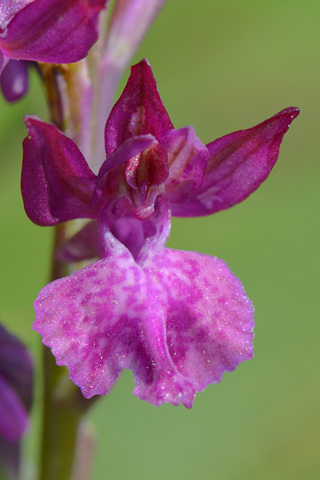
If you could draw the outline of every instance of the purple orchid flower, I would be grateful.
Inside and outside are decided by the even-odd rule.
[[[253,307],[240,282],[230,271],[223,261],[200,253],[176,251],[164,247],[170,233],[170,215],[195,216],[211,214],[240,202],[255,190],[265,179],[276,161],[283,136],[299,112],[297,108],[288,108],[253,128],[233,133],[204,146],[190,127],[175,130],[161,101],[150,66],[145,60],[133,67],[127,85],[106,122],[105,137],[106,158],[97,176],[92,173],[77,146],[55,127],[34,117],[28,117],[26,123],[29,135],[24,142],[24,157],[22,173],[22,192],[26,211],[31,220],[39,225],[51,225],[77,218],[91,218],[91,222],[70,241],[59,255],[67,260],[78,260],[98,255],[101,259],[66,278],[56,280],[41,291],[35,303],[36,319],[33,327],[43,336],[43,343],[51,348],[58,365],[66,365],[74,382],[80,386],[85,397],[107,393],[123,368],[133,370],[135,384],[134,395],[155,405],[171,402],[191,407],[195,394],[213,382],[220,382],[224,372],[233,370],[243,361],[253,357]]]
[[[0,7],[0,73],[10,59],[19,60],[30,60],[51,63],[70,63],[75,62],[85,57],[98,36],[97,27],[99,14],[109,0],[18,0],[14,2],[10,0],[2,0]]]
[[[32,383],[33,371],[31,358],[26,348],[16,337],[11,334],[0,325],[0,460],[6,469],[16,475],[19,467],[20,439],[28,425],[28,411],[30,410],[32,401]]]

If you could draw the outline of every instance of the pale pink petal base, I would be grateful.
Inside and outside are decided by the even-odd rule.
[[[224,371],[231,371],[241,362],[252,357],[253,308],[240,283],[221,260],[196,253],[162,249],[141,267],[126,249],[122,250],[81,270],[66,278],[55,281],[41,291],[35,303],[36,317],[34,328],[42,335],[44,344],[50,346],[58,365],[66,365],[70,372],[70,377],[81,389],[85,397],[107,393],[123,368],[133,370],[136,386],[133,394],[155,405],[160,405],[167,402],[177,405],[181,402],[190,408],[197,391],[201,391],[210,383],[220,381]]]

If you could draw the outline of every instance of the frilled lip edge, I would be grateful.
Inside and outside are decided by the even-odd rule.
[[[183,252],[163,249],[148,266],[139,267],[130,256],[126,255],[101,260],[65,278],[57,280],[43,289],[35,302],[36,318],[34,327],[43,337],[43,343],[52,350],[58,365],[65,365],[69,370],[71,380],[80,387],[85,397],[107,394],[123,368],[132,370],[136,386],[133,393],[141,399],[157,406],[169,402],[177,406],[180,402],[191,409],[195,393],[203,390],[211,383],[220,383],[224,371],[232,371],[243,361],[253,357],[253,305],[247,297],[240,282],[230,271],[224,262],[216,258],[192,252]]]

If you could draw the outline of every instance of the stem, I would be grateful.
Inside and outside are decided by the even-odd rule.
[[[56,366],[54,358],[49,349],[45,346],[44,351],[44,406],[42,432],[42,442],[41,446],[42,452],[41,459],[40,480],[70,480],[72,472],[76,447],[76,440],[78,427],[84,412],[80,409],[76,408],[73,401],[73,395],[59,395],[59,388],[64,382],[71,383],[64,368]]]
[[[50,112],[52,123],[54,123],[60,130],[64,130],[64,123],[65,115],[63,101],[63,97],[61,93],[61,69],[59,65],[47,64],[43,63],[39,63],[39,65],[43,80],[46,91],[47,101]]]
[[[66,368],[57,366],[49,348],[44,347],[43,353],[44,377],[44,405],[42,431],[40,480],[70,480],[73,471],[76,448],[77,437],[79,434],[79,426],[84,415],[93,402],[85,400],[78,388],[70,381]],[[65,239],[66,235],[66,224],[55,226],[55,239],[53,253],[61,246]],[[53,259],[52,268],[51,280],[54,280],[67,274],[68,269],[66,265],[61,263]]]
[[[73,471],[78,469],[77,463],[81,460],[77,454],[77,444],[83,444],[83,431],[79,428],[84,415],[96,399],[86,400],[82,395],[80,391],[69,378],[68,372],[65,367],[57,366],[49,348],[44,347],[43,352],[43,392],[44,397],[41,445],[41,452],[39,480],[71,480]],[[64,80],[64,71],[62,66],[42,64],[41,68],[52,120],[55,125],[62,130],[66,127],[66,114],[65,110],[68,106],[64,96],[67,90]],[[54,229],[55,234],[52,259],[51,276],[51,282],[70,274],[70,266],[60,262],[55,258],[57,250],[62,246],[70,233],[71,225],[67,224],[59,224]],[[90,465],[86,465],[87,472],[83,480],[89,480]]]

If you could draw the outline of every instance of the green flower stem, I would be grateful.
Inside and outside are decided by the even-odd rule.
[[[82,395],[79,389],[71,381],[65,367],[56,366],[55,359],[48,348],[44,347],[43,353],[44,399],[41,450],[40,480],[71,480],[73,469],[77,468],[75,461],[77,446],[77,442],[81,443],[81,431],[80,427],[83,417],[92,404],[94,400],[86,400]],[[68,274],[68,266],[54,260],[52,266],[52,281]],[[67,224],[55,226],[55,239],[54,252],[60,247],[66,236]]]
[[[43,353],[43,413],[39,480],[76,480],[77,472],[81,471],[81,480],[89,480],[93,448],[92,433],[91,435],[91,455],[80,455],[84,444],[88,442],[86,430],[81,427],[84,415],[95,400],[86,400],[81,393],[79,388],[71,382],[66,368],[56,365],[55,359],[48,348],[44,346]],[[70,115],[70,102],[74,111],[77,111],[79,99],[75,94],[70,95],[73,76],[79,71],[75,66],[70,70],[68,66],[58,65],[40,64],[42,75],[52,122],[61,130],[70,129],[74,130],[78,123],[81,129],[81,121],[74,123],[74,115]],[[51,282],[71,273],[71,266],[60,262],[55,258],[57,250],[61,247],[73,231],[75,222],[70,222],[58,225],[54,229],[55,233],[52,259]]]
[[[55,359],[48,348],[44,346],[43,353],[44,399],[42,432],[41,453],[40,480],[71,480],[73,471],[78,469],[77,462],[77,444],[83,444],[84,430],[80,427],[84,416],[95,400],[86,400],[70,379],[66,368],[55,365]],[[55,227],[55,234],[54,253],[58,250],[65,240],[67,234],[68,224],[63,224]],[[54,259],[52,265],[51,281],[55,280],[70,273],[67,265],[61,263]],[[87,468],[88,473],[84,480],[89,477],[90,464],[82,469]],[[83,462],[83,458],[79,457],[78,461]]]

